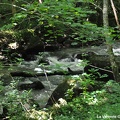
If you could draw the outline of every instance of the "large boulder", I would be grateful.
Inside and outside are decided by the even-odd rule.
[[[58,101],[59,98],[64,98],[65,94],[65,93],[70,87],[70,86],[67,81],[65,81],[60,84],[58,86],[53,92],[50,97],[47,103],[47,106],[54,104],[57,100]]]
[[[68,89],[72,89],[73,87],[73,97],[80,95],[80,93],[82,93],[83,92],[79,85],[75,85],[78,83],[73,80],[64,80],[61,84],[60,83],[52,93],[49,99],[48,100],[46,107],[47,105],[47,107],[52,105],[57,102],[60,98],[64,98],[65,100],[65,94],[66,94]]]

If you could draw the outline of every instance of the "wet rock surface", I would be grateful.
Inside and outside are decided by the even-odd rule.
[[[45,88],[41,81],[32,81],[34,82],[29,81],[25,81],[25,82],[22,83],[21,81],[20,85],[19,83],[17,87],[18,87],[18,90],[31,90],[29,89],[37,90],[41,90]]]
[[[60,51],[52,52],[41,52],[40,54],[32,56],[36,59],[29,61],[24,61],[20,64],[16,66],[8,66],[0,70],[1,72],[1,79],[5,84],[3,85],[7,85],[13,80],[18,81],[18,89],[23,90],[27,90],[32,89],[32,95],[34,100],[39,104],[40,108],[41,108],[45,107],[54,91],[58,90],[58,86],[64,82],[65,79],[66,81],[66,76],[73,75],[75,75],[83,73],[84,69],[84,63],[82,59],[86,59],[90,61],[90,63],[94,65],[99,67],[103,67],[110,66],[109,61],[108,52],[107,54],[106,46],[101,46],[97,47],[93,46],[93,47],[82,48],[78,48],[64,49]],[[120,43],[116,43],[118,44],[114,45],[114,50],[113,50],[116,56],[117,62],[118,60],[118,65],[120,64],[119,62],[120,48],[119,50]],[[64,95],[63,93],[65,92],[68,87],[65,87],[65,90],[63,90],[62,95],[58,95],[59,91],[55,92],[54,97],[59,97]]]

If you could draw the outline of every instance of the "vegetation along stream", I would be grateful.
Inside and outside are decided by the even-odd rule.
[[[120,15],[119,8],[119,0],[114,1],[112,0],[79,0],[81,1],[73,0],[50,0],[36,0],[32,1],[12,0],[13,1],[5,0],[1,0],[0,3],[0,73],[0,120],[91,120],[102,119],[111,120],[113,119],[120,120],[120,77],[119,73],[120,69],[120,34],[119,19]]]

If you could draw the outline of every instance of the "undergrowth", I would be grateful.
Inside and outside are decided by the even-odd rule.
[[[99,119],[104,120],[102,119],[108,120],[112,120],[113,118],[117,120],[120,119],[120,109],[119,111],[120,105],[120,92],[119,94],[120,88],[120,84],[115,82],[111,80],[106,83],[101,90],[97,90],[92,92],[86,92],[86,94],[81,94],[81,96],[75,98],[65,106],[60,108],[57,112],[54,117],[55,120],[94,120]]]
[[[94,120],[99,119],[104,120],[102,119],[108,120],[112,120],[113,118],[117,120],[119,120],[120,118],[120,109],[119,111],[120,105],[120,92],[119,94],[120,88],[120,84],[112,80],[111,80],[106,83],[99,83],[99,86],[101,86],[101,89],[97,89],[92,91],[86,91],[88,90],[84,88],[89,85],[87,84],[82,84],[83,90],[84,91],[77,96],[73,98],[69,99],[69,101],[60,98],[59,102],[54,105],[51,107],[46,109],[45,111],[37,108],[34,105],[34,103],[30,104],[30,91],[23,91],[21,94],[18,90],[14,89],[16,84],[14,80],[8,87],[7,85],[7,91],[6,93],[2,92],[6,89],[3,85],[1,81],[0,84],[0,94],[4,94],[5,98],[1,96],[0,103],[0,115],[1,113],[0,118],[2,120]],[[73,92],[66,92],[66,94],[70,94]],[[94,84],[90,81],[89,80],[89,84]],[[66,96],[70,98],[71,95]],[[93,85],[97,84],[97,82]]]

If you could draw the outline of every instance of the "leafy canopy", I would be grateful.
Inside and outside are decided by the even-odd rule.
[[[41,4],[39,4],[38,1],[34,1],[33,3],[29,3],[27,4],[25,3],[21,4],[22,10],[17,12],[11,19],[11,23],[2,27],[2,29],[11,29],[11,28],[19,30],[28,29],[33,29],[41,39],[48,41],[57,40],[66,37],[64,38],[71,39],[77,41],[87,41],[96,40],[100,35],[100,31],[97,27],[97,26],[89,22],[89,16],[90,14],[94,14],[95,12],[90,10],[89,6],[89,2],[92,2],[92,0],[82,0],[78,2],[79,1],[71,0],[46,0]]]

